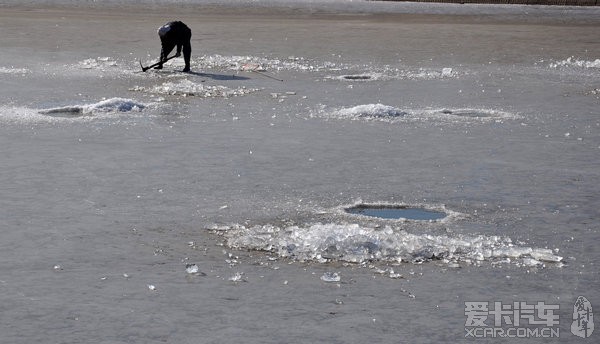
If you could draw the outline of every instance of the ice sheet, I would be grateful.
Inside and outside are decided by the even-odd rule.
[[[413,342],[474,342],[464,337],[466,301],[539,302],[560,306],[561,338],[544,338],[549,343],[569,341],[570,312],[578,295],[598,300],[598,196],[600,192],[598,86],[598,10],[594,8],[420,4],[364,1],[52,1],[9,1],[0,4],[0,62],[5,69],[0,75],[0,138],[2,170],[0,181],[1,341],[9,343],[81,342],[178,343],[271,343],[287,342],[394,343],[409,338]],[[141,72],[139,64],[157,61],[160,45],[155,28],[168,20],[184,20],[193,30],[192,73],[179,73],[182,59],[176,59],[162,70]],[[342,210],[360,198],[362,203],[418,206],[461,214],[434,221],[389,220],[349,214]],[[220,91],[257,89],[240,97],[182,96],[188,91]],[[172,96],[164,86],[183,92]]]

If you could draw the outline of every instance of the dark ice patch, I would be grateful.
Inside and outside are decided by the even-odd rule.
[[[346,80],[370,80],[371,78],[371,76],[369,75],[345,75],[341,77]]]
[[[403,205],[375,205],[361,204],[356,206],[350,207],[345,209],[346,212],[351,214],[388,219],[404,219],[426,221],[443,219],[448,215],[445,212],[418,207],[411,207]]]
[[[447,115],[460,117],[473,118],[489,118],[498,117],[498,114],[495,113],[491,111],[479,110],[469,110],[471,109],[463,110],[453,110],[445,109],[441,111],[442,114]]]

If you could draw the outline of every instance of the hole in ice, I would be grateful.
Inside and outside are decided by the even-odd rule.
[[[371,79],[371,76],[369,75],[345,75],[344,74],[343,79],[350,80],[367,80]]]
[[[491,111],[479,110],[474,109],[454,110],[445,109],[441,111],[442,114],[447,115],[462,117],[473,118],[483,118],[498,117],[498,114]]]
[[[444,212],[417,207],[412,207],[401,205],[368,205],[362,204],[345,209],[346,212],[351,214],[389,219],[403,219],[427,221],[432,220],[438,220],[446,217],[448,215]]]
[[[66,107],[48,109],[37,111],[41,114],[53,117],[62,117],[67,118],[80,117],[84,115],[83,107],[79,106],[68,106]]]

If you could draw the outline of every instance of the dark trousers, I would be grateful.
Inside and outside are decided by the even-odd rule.
[[[186,25],[172,25],[171,30],[161,37],[160,36],[161,42],[160,67],[162,67],[162,62],[164,62],[173,49],[177,46],[177,54],[179,55],[183,52],[185,64],[185,70],[190,70],[191,46],[191,31]]]

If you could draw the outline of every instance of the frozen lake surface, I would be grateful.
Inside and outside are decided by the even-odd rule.
[[[570,332],[573,302],[581,295],[600,308],[598,233],[600,181],[600,9],[593,8],[455,5],[330,1],[259,1],[107,2],[87,4],[65,0],[53,3],[8,1],[0,6],[0,122],[3,172],[0,178],[1,343],[64,342],[134,343],[431,342],[473,341],[465,336],[465,301],[539,302],[560,305],[560,338],[546,338],[545,342],[579,342]],[[180,73],[184,61],[175,58],[160,71],[141,72],[139,64],[151,65],[161,52],[155,28],[177,18],[192,28],[192,73]],[[347,209],[421,209],[444,215],[432,219],[385,218],[346,211]]]

